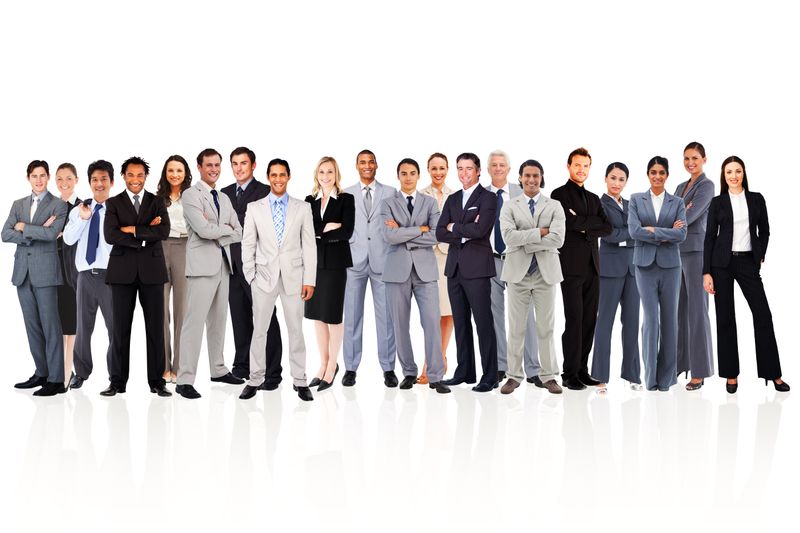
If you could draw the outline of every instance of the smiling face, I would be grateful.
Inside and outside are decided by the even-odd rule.
[[[272,194],[279,197],[286,193],[287,184],[290,179],[290,176],[285,166],[280,164],[274,164],[270,166],[267,177],[270,184]]]
[[[575,155],[572,159],[571,163],[566,166],[569,172],[569,179],[581,187],[588,178],[591,165],[591,160],[589,157],[580,155]]]
[[[208,156],[203,156],[202,163],[197,167],[201,175],[201,180],[209,185],[213,188],[220,176],[221,170],[221,160],[220,156],[215,154]]]
[[[239,185],[242,185],[252,178],[256,165],[250,161],[248,154],[239,154],[233,156],[231,159],[231,165],[232,171],[236,180]]]
[[[92,191],[95,202],[100,203],[104,203],[108,198],[113,184],[107,171],[103,170],[95,170],[90,177],[90,187]]]
[[[66,168],[62,168],[56,172],[56,186],[60,195],[62,200],[68,200],[72,195],[78,179],[70,169]]]
[[[648,172],[648,176],[651,186],[651,190],[654,194],[659,195],[664,191],[666,181],[668,177],[668,174],[664,166],[660,164],[654,164]]]
[[[437,157],[433,157],[428,164],[428,170],[433,186],[438,189],[441,189],[444,184],[448,171],[448,164],[443,158]]]
[[[703,167],[706,162],[706,158],[702,156],[698,150],[694,149],[689,149],[684,152],[684,164],[685,168],[692,178],[696,178],[703,173]]]
[[[541,170],[536,166],[526,166],[522,169],[522,173],[520,177],[520,182],[523,188],[524,194],[529,198],[534,198],[540,191],[542,179]]]
[[[471,159],[463,159],[457,163],[457,171],[459,180],[462,184],[464,190],[468,189],[477,183],[480,175],[480,170]]]
[[[32,188],[32,192],[38,196],[46,190],[50,175],[45,168],[40,166],[41,167],[35,167],[28,176],[28,180]]]
[[[398,177],[400,184],[401,192],[407,195],[413,194],[416,189],[419,178],[419,173],[416,167],[413,164],[405,163],[398,168]]]
[[[126,188],[133,194],[139,194],[142,192],[147,175],[146,174],[144,165],[138,164],[129,164],[124,175],[124,179],[126,184]]]
[[[627,176],[624,171],[618,168],[613,168],[606,177],[605,179],[608,195],[618,200],[627,182]]]
[[[334,187],[336,182],[336,172],[333,162],[327,161],[320,164],[316,177],[318,183],[321,190],[327,195]]]
[[[179,190],[186,177],[186,170],[183,164],[179,161],[169,161],[166,170],[166,178],[170,185],[174,189]]]
[[[741,164],[737,162],[731,162],[725,165],[724,172],[725,181],[729,188],[729,192],[736,194],[742,193],[743,187],[744,171]]]
[[[492,155],[489,160],[489,171],[492,181],[492,185],[498,188],[502,188],[507,182],[507,178],[510,168],[507,160],[504,156],[498,155]]]
[[[356,166],[361,182],[368,185],[375,179],[376,171],[378,167],[375,157],[371,154],[365,154],[367,153],[358,155]]]

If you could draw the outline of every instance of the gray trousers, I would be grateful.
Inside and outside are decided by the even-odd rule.
[[[431,384],[443,380],[444,368],[441,347],[441,337],[438,281],[423,282],[419,277],[413,265],[409,279],[402,283],[385,282],[387,301],[394,323],[394,332],[398,358],[404,376],[417,376],[418,368],[414,360],[410,331],[410,314],[412,293],[416,300],[424,335],[425,355],[428,379]]]
[[[348,267],[345,294],[343,356],[346,371],[356,371],[360,365],[362,354],[364,302],[366,291],[367,281],[371,284],[376,326],[378,359],[383,372],[393,370],[395,366],[396,348],[391,314],[386,302],[386,294],[385,285],[381,278],[381,274],[375,273],[368,265],[364,270],[358,271]]]
[[[505,295],[506,283],[501,278],[504,262],[500,259],[495,257],[496,276],[491,279],[491,304],[494,323],[494,328],[497,341],[497,348],[498,370],[504,372],[508,371],[507,340],[505,322]],[[531,303],[525,334],[524,347],[524,365],[526,375],[530,377],[537,376],[541,370],[539,362],[535,319],[533,303]]]
[[[202,341],[202,335],[205,324],[210,373],[212,378],[224,376],[229,370],[224,363],[224,344],[226,329],[230,271],[224,262],[215,276],[199,276],[187,278],[187,308],[181,333],[180,344],[181,348],[177,384],[194,384]]]
[[[169,279],[164,285],[164,335],[165,357],[165,372],[170,371],[177,374],[179,369],[180,340],[187,301],[187,279],[185,273],[187,238],[172,238],[162,241],[165,260]],[[171,316],[170,311],[170,291],[173,295],[172,305],[173,311]],[[174,350],[171,345],[171,338],[174,338]],[[172,329],[175,335],[170,335]]]
[[[27,275],[22,284],[17,287],[18,297],[23,315],[30,349],[35,365],[35,375],[39,377],[47,377],[48,382],[64,384],[64,359],[63,340],[57,302],[57,286],[39,287],[31,286],[30,279]]]
[[[710,322],[708,314],[708,296],[703,287],[703,251],[681,253],[681,281],[678,316],[677,375],[690,370],[692,378],[704,378],[714,375],[713,353]]]
[[[91,345],[91,338],[95,327],[97,310],[101,309],[108,337],[108,345],[106,355],[107,372],[111,367],[113,326],[113,307],[111,286],[105,283],[105,270],[97,271],[88,270],[78,273],[78,278],[76,294],[77,306],[77,328],[74,365],[76,375],[84,379],[89,379],[93,369],[93,361]]]
[[[621,378],[633,383],[640,383],[641,368],[639,342],[639,319],[640,299],[635,277],[629,273],[621,277],[600,277],[599,305],[595,333],[591,372],[593,378],[607,384],[610,378],[611,341],[614,321],[618,307],[621,307],[621,323],[622,353]]]
[[[678,305],[681,271],[680,266],[669,268],[662,268],[654,263],[647,267],[636,267],[636,280],[644,314],[642,330],[642,357],[645,369],[645,387],[649,390],[666,390],[677,382],[677,337]]]

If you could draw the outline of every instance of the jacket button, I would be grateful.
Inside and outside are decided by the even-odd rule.
[[[371,237],[368,237],[368,240],[371,240]],[[29,255],[30,255],[30,254],[29,253]]]

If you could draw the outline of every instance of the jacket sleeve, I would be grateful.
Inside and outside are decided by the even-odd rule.
[[[188,189],[182,196],[183,213],[187,224],[200,238],[208,240],[215,240],[233,235],[236,231],[225,223],[215,224],[211,222],[204,216],[201,197],[193,189]]]
[[[562,207],[558,201],[553,201],[555,204],[554,215],[549,227],[549,233],[543,237],[541,237],[539,242],[526,247],[526,252],[531,252],[550,250],[556,250],[562,247],[565,239],[566,229],[565,215]]]
[[[719,223],[718,219],[719,203],[717,196],[710,204],[708,214],[703,253],[703,274],[711,274],[711,268],[713,253],[719,231]]]
[[[154,217],[161,217],[161,223],[151,227],[148,220],[145,224],[136,225],[135,230],[135,238],[145,242],[156,242],[165,240],[168,238],[170,230],[170,220],[164,199],[155,195],[153,200],[154,210]]]
[[[65,244],[69,245],[73,245],[79,241],[81,236],[89,226],[91,220],[84,220],[79,217],[80,207],[76,207],[69,212],[68,220],[63,233],[63,239]]]
[[[17,201],[12,206],[8,217],[3,225],[2,234],[2,241],[16,244],[29,246],[31,242],[24,238],[22,232],[16,230],[14,227],[19,220],[17,214]]]
[[[627,241],[631,237],[627,225],[619,226],[614,226],[612,223],[612,231],[608,235],[600,237],[605,242],[617,244],[618,243]],[[608,213],[606,210],[606,217],[608,218]]]
[[[669,228],[655,227],[655,237],[659,242],[680,243],[685,241],[688,231],[688,224],[684,224],[682,228]],[[686,212],[684,202],[678,197],[678,204],[675,221],[680,220],[686,221]]]
[[[230,215],[226,223],[220,224],[233,229],[230,235],[219,237],[218,242],[221,247],[227,246],[231,244],[241,242],[242,238],[242,228],[239,222],[237,214],[233,208],[232,204],[229,204],[229,213]]]
[[[321,240],[328,242],[335,241],[349,241],[353,234],[355,223],[355,208],[354,197],[346,193],[339,196],[342,198],[342,218],[341,222],[342,226],[340,228],[323,233],[324,223],[317,234],[321,236]]]
[[[706,215],[712,199],[714,195],[714,184],[709,180],[704,182],[697,188],[691,201],[692,206],[686,210],[686,223],[688,226],[692,224],[701,217]]]
[[[521,247],[531,243],[538,243],[541,239],[541,233],[539,228],[522,229],[518,229],[514,215],[511,200],[503,205],[500,214],[500,228],[503,239],[507,247],[514,246]]]
[[[461,244],[461,238],[456,236],[446,228],[451,222],[450,206],[453,195],[451,195],[445,202],[436,227],[436,237],[439,242],[451,244]]]
[[[255,277],[255,256],[258,237],[258,231],[253,219],[254,215],[249,213],[250,208],[255,204],[250,202],[247,207],[241,245],[242,273],[249,285],[253,283],[252,282]]]
[[[432,209],[430,209],[428,216],[427,224],[429,231],[421,234],[405,243],[408,250],[412,250],[418,248],[431,248],[437,244],[438,242],[435,235],[435,229],[437,226],[440,213],[436,201],[434,200]]]
[[[655,245],[660,245],[661,240],[655,238],[655,234],[645,229],[642,225],[639,218],[637,202],[632,198],[629,204],[628,226],[629,232],[632,238],[638,241],[644,242]]]
[[[762,262],[765,258],[770,235],[770,231],[769,226],[767,209],[765,201],[763,197],[760,193],[756,193],[761,207],[761,215],[757,221],[758,233],[758,237],[762,244],[762,255],[763,253]]]
[[[24,238],[30,241],[55,241],[63,229],[68,211],[68,204],[58,199],[51,215],[57,217],[51,225],[47,227],[29,224],[25,224],[22,234]]]
[[[453,224],[451,233],[457,238],[459,243],[461,238],[472,239],[479,239],[486,238],[492,230],[496,221],[497,199],[495,195],[490,193],[484,194],[485,198],[480,201],[479,214],[479,221],[464,224],[460,223]]]
[[[313,219],[310,205],[306,203],[302,204],[303,210],[303,222],[301,236],[301,246],[303,258],[303,285],[316,286],[317,256],[316,235],[315,237]]]

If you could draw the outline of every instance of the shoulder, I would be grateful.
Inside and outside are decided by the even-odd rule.
[[[351,194],[347,192],[342,192],[337,197],[341,202],[344,206],[350,205],[354,205],[354,196]]]
[[[317,197],[316,199],[312,194],[311,196],[310,194],[305,197],[305,202],[312,204],[317,201]]]
[[[221,192],[225,194],[234,194],[235,192],[235,187],[236,183],[235,182],[233,183],[221,188],[220,191]]]

